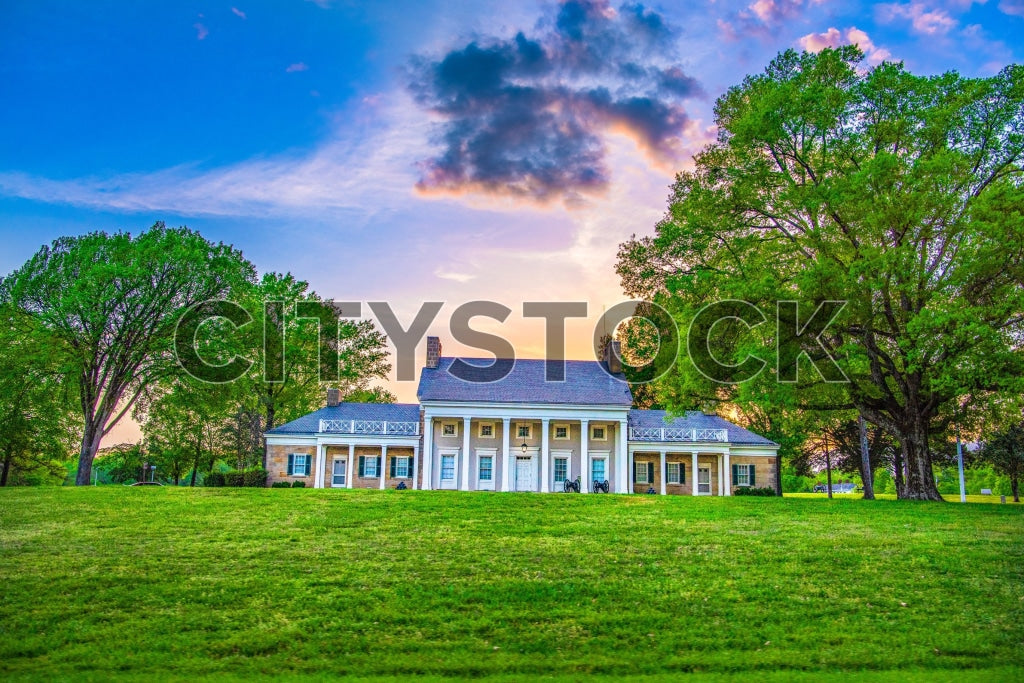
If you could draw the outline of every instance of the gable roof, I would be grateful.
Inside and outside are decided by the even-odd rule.
[[[319,432],[320,420],[339,420],[405,422],[419,422],[419,406],[415,404],[340,403],[338,406],[326,407],[279,426],[267,432],[267,434],[314,434]]]
[[[621,373],[613,375],[606,371],[606,364],[592,361],[565,360],[565,381],[546,381],[546,360],[514,359],[509,375],[497,381],[487,381],[489,368],[495,363],[495,359],[464,358],[460,360],[480,370],[478,382],[461,379],[448,372],[456,358],[442,356],[436,368],[423,368],[417,394],[420,401],[436,401],[627,406],[632,405],[632,396],[628,385]]]
[[[685,415],[666,420],[668,413],[664,410],[647,410],[631,409],[628,416],[628,427],[633,428],[659,428],[666,427],[692,429],[726,429],[728,436],[728,442],[732,444],[755,445],[779,445],[772,441],[735,424],[717,415],[708,415],[698,411],[686,411]]]

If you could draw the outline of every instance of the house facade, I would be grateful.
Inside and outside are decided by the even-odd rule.
[[[617,364],[617,354],[610,348],[604,361],[565,361],[553,370],[545,360],[514,360],[505,376],[492,382],[492,359],[459,359],[442,356],[439,338],[428,337],[427,357],[418,388],[418,404],[360,404],[339,402],[337,392],[328,392],[328,406],[266,433],[269,481],[302,481],[312,487],[361,488],[392,488],[404,483],[407,488],[482,491],[562,492],[568,482],[577,482],[581,492],[645,493],[695,495],[731,495],[736,487],[775,487],[778,445],[720,417],[692,411],[670,420],[664,411],[632,409],[632,394]]]

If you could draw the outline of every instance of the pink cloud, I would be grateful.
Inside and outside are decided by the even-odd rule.
[[[288,73],[300,72],[308,70],[309,67],[303,62],[297,62],[299,63],[294,63],[288,66],[285,71]]]
[[[942,9],[929,10],[922,2],[912,2],[908,4],[891,3],[876,5],[878,19],[884,23],[889,23],[900,19],[909,20],[912,28],[915,33],[926,35],[944,35],[957,26],[958,22]]]
[[[193,26],[197,32],[197,40],[204,40],[208,36],[209,32],[206,26],[201,23],[196,22]]]
[[[243,19],[247,18],[245,12],[235,7],[232,7],[231,10],[235,15]]]
[[[809,52],[818,52],[826,48],[834,48],[847,44],[858,45],[864,53],[868,64],[875,65],[891,57],[889,50],[875,46],[867,33],[855,27],[851,27],[843,31],[831,26],[827,31],[820,33],[810,33],[798,39],[797,44],[800,48]]]
[[[997,8],[1002,12],[1009,15],[1024,17],[1024,0],[1001,0]]]

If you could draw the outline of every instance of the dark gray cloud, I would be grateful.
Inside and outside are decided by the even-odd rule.
[[[629,133],[644,151],[661,160],[674,159],[688,117],[681,103],[687,98],[703,96],[699,82],[686,74],[673,58],[680,34],[658,14],[638,4],[625,4],[616,8],[597,0],[568,0],[544,17],[530,34],[520,32],[510,39],[480,38],[438,57],[417,56],[411,63],[410,88],[419,104],[443,118],[438,137],[441,153],[421,163],[420,190],[458,193],[468,191],[517,196],[538,201],[574,198],[603,190],[610,179],[603,134],[612,129]]]

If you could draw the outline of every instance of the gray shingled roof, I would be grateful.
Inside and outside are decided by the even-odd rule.
[[[510,373],[499,381],[472,382],[458,378],[447,372],[456,358],[442,357],[437,368],[423,368],[417,394],[420,401],[468,401],[475,402],[604,405],[627,406],[632,405],[632,394],[622,374],[612,375],[607,372],[603,363],[592,361],[565,361],[565,381],[558,382],[546,381],[545,360],[516,359]],[[462,358],[467,364],[484,368],[494,363],[494,359],[478,359]],[[481,380],[486,378],[486,371],[481,371]]]
[[[267,434],[310,434],[319,432],[320,419],[357,420],[376,420],[392,422],[419,422],[419,406],[414,404],[342,403],[335,407],[325,407],[270,430]]]
[[[708,415],[698,411],[687,411],[685,415],[666,421],[667,411],[661,410],[645,410],[631,409],[628,416],[628,427],[633,428],[655,428],[668,427],[692,429],[727,429],[729,443],[752,445],[779,445],[766,438],[752,432],[716,415]]]

